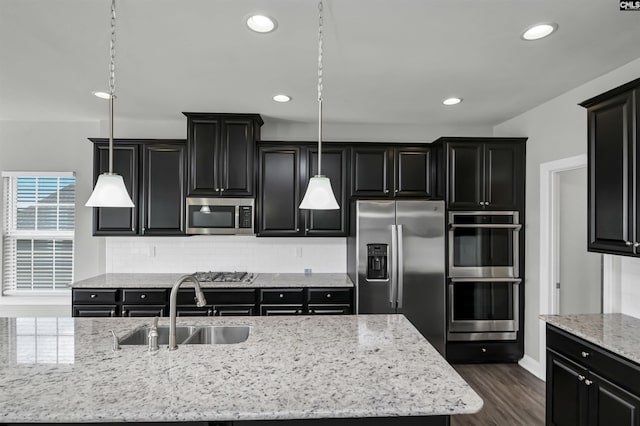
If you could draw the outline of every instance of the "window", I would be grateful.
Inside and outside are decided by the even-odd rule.
[[[73,280],[73,262],[75,214],[75,177],[73,173],[49,173],[3,172],[4,206],[2,289],[3,295],[38,293],[65,290],[69,288]]]
[[[70,318],[15,318],[16,363],[20,364],[70,364],[74,362],[74,320]]]

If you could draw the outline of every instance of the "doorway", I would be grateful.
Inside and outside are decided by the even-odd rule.
[[[552,298],[554,303],[553,314],[571,314],[602,313],[602,254],[587,252],[587,166],[581,167],[557,172],[557,185],[555,189],[557,202],[555,208],[556,224],[553,235],[557,249],[554,256],[555,282],[555,293]]]

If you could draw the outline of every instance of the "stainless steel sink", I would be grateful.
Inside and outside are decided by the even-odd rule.
[[[120,345],[148,345],[148,336],[151,326],[144,326],[144,327],[137,329],[129,335],[120,340]],[[187,338],[193,334],[196,329],[194,326],[178,326],[176,329],[176,342],[179,344],[183,343]],[[169,326],[157,326],[158,338],[158,345],[168,345],[169,339]]]
[[[189,337],[182,344],[235,344],[243,342],[247,340],[249,336],[250,330],[250,326],[210,326],[199,328]]]

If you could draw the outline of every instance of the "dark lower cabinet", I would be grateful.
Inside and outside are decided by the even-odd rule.
[[[640,366],[570,334],[548,325],[547,330],[547,381],[546,424],[550,426],[607,426],[611,425],[622,426],[640,426]]]
[[[177,316],[185,317],[192,316],[232,316],[323,314],[328,315],[353,314],[353,288],[324,288],[289,287],[285,288],[249,288],[203,289],[208,304],[203,307],[196,307],[193,289],[179,289],[176,310]],[[169,316],[170,302],[170,289],[149,288],[139,289],[72,289],[73,317],[162,317]]]
[[[74,304],[72,308],[72,313],[73,317],[114,317],[118,315],[118,305],[80,305]]]

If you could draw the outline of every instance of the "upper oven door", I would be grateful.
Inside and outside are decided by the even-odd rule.
[[[449,277],[456,278],[469,278],[492,277],[514,278],[519,276],[519,232],[521,228],[518,212],[449,212]]]
[[[187,200],[187,234],[254,234],[253,219],[253,200],[249,199],[198,198],[190,197]]]

